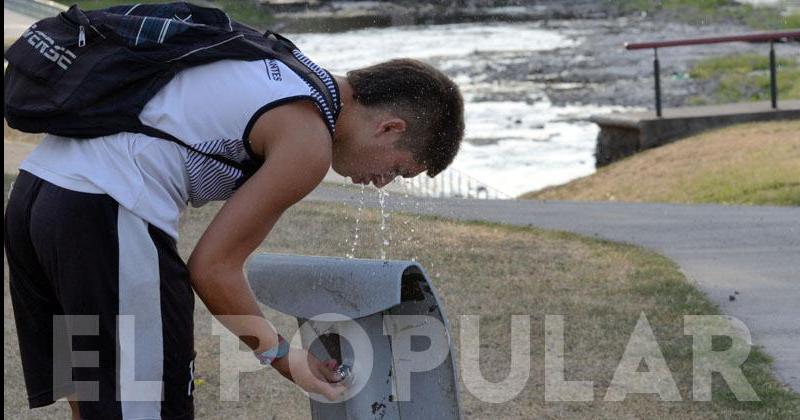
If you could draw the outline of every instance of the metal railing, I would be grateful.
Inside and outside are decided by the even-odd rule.
[[[659,48],[682,46],[711,44],[733,42],[769,42],[770,46],[769,58],[770,62],[770,91],[772,108],[777,110],[777,70],[774,46],[775,42],[787,42],[791,40],[800,40],[800,31],[796,30],[784,31],[748,34],[718,37],[687,39],[655,42],[633,43],[625,43],[626,50],[654,49],[654,80],[656,115],[660,118],[662,114],[660,72],[660,64],[658,53]]]
[[[433,178],[423,174],[407,180],[399,180],[398,182],[407,193],[414,196],[433,197],[466,198],[487,199],[512,199],[512,196],[501,191],[482,182],[471,176],[453,168],[448,168]]]

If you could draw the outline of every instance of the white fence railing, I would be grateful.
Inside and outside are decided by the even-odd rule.
[[[409,195],[428,197],[469,198],[482,199],[512,199],[512,196],[501,191],[482,182],[471,176],[453,168],[448,168],[435,177],[431,178],[424,174],[405,180],[395,180]]]
[[[385,186],[384,190],[394,194],[405,194],[418,197],[449,198],[494,199],[514,199],[514,197],[475,178],[457,169],[447,168],[435,177],[431,178],[423,173],[413,178],[407,179],[399,177]],[[352,185],[351,180],[338,174],[331,169],[323,180],[329,184],[345,187]]]

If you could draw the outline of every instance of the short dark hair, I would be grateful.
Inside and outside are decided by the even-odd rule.
[[[464,111],[463,98],[457,85],[443,73],[432,66],[415,59],[404,58],[391,60],[347,73],[347,78],[354,91],[354,99],[361,105],[389,110],[405,120],[407,124],[406,135],[399,141],[399,145],[411,151],[416,161],[425,165],[429,176],[435,176],[451,164],[457,153],[464,134]]]

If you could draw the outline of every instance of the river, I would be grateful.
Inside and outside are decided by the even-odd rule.
[[[452,167],[512,196],[564,182],[595,172],[594,148],[598,127],[586,120],[590,115],[621,110],[644,110],[652,104],[651,52],[625,52],[623,42],[749,32],[747,28],[713,25],[695,26],[633,18],[598,20],[539,21],[518,23],[486,22],[480,23],[359,29],[340,33],[318,33],[287,34],[305,54],[335,74],[397,57],[413,57],[431,63],[454,79],[460,87],[465,99],[466,137]],[[703,85],[686,79],[690,63],[707,56],[746,51],[768,52],[764,45],[724,44],[724,45],[670,49],[661,52],[666,107],[680,105],[688,96],[702,93]],[[778,55],[796,51],[797,46],[779,46]]]

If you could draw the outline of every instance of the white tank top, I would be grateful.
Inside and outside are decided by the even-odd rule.
[[[22,163],[20,168],[61,187],[80,192],[108,194],[124,207],[177,239],[180,214],[189,203],[197,207],[214,200],[226,200],[244,180],[243,173],[237,169],[171,142],[142,134],[125,132],[93,139],[73,139],[47,135],[37,147]],[[188,69],[181,72],[151,99],[140,114],[140,120],[145,124],[165,131],[204,153],[221,155],[238,162],[257,161],[249,146],[248,135],[256,120],[265,112],[277,106],[296,100],[313,100],[332,135],[341,102],[337,86],[329,73],[295,51],[297,57],[323,79],[335,103],[329,105],[315,88],[278,60],[244,61],[225,60]]]

